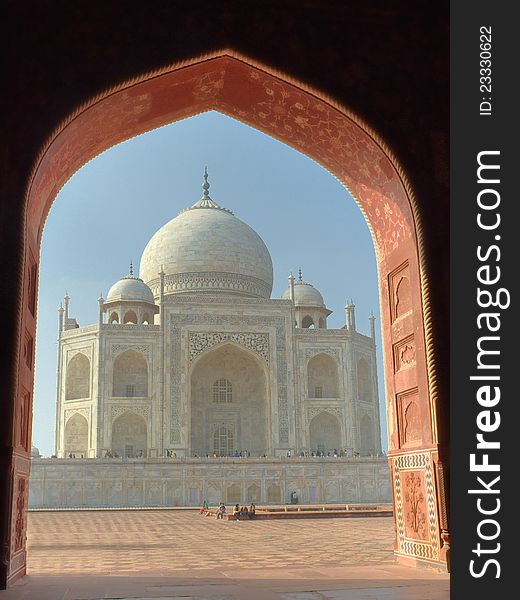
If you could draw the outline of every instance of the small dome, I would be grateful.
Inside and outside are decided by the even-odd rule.
[[[322,296],[320,292],[310,284],[300,279],[294,284],[294,300],[295,306],[325,308],[325,304]],[[282,295],[282,299],[290,299],[290,287]]]
[[[204,195],[195,205],[185,210],[158,230],[149,241],[142,255],[140,266],[140,277],[151,286],[156,296],[159,288],[159,271],[163,270],[165,277],[165,294],[194,291],[198,292],[229,293],[239,296],[269,298],[272,290],[273,274],[272,260],[264,242],[252,228],[212,200],[208,195],[209,184],[205,172]]]
[[[152,304],[154,304],[154,297],[149,287],[141,279],[131,275],[119,279],[110,289],[107,296],[106,303],[121,301],[142,302]]]
[[[32,446],[31,451],[31,458],[41,458],[41,456],[40,452],[38,448],[34,446]]]

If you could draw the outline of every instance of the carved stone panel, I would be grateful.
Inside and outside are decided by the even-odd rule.
[[[189,361],[190,363],[199,355],[203,352],[224,342],[231,341],[252,351],[258,355],[269,366],[269,335],[262,333],[244,333],[212,332],[189,332]]]
[[[150,345],[136,344],[111,344],[111,358],[113,359],[117,355],[127,350],[131,349],[138,353],[144,354],[148,360],[150,357]]]
[[[33,369],[34,352],[34,340],[30,333],[26,331],[24,339],[23,354],[25,363],[28,369],[31,370]]]
[[[398,342],[393,346],[394,366],[394,372],[396,373],[409,368],[415,366],[416,362],[416,348],[414,336],[413,334]]]
[[[389,284],[391,319],[392,322],[401,317],[409,313],[412,309],[412,304],[410,278],[410,271],[408,261],[406,261],[389,275]]]
[[[123,406],[117,405],[119,406],[112,406],[111,411],[112,422],[118,417],[128,411],[133,412],[138,415],[144,417],[142,418],[148,419],[150,415],[150,407],[146,406],[127,405]]]
[[[322,353],[330,355],[334,358],[339,362],[340,358],[340,349],[338,348],[325,347],[321,348],[320,346],[315,348],[307,348],[305,351],[305,357],[306,361],[308,361],[315,356]]]
[[[26,520],[26,500],[27,478],[21,477],[17,479],[16,492],[15,513],[14,532],[14,552],[17,552],[23,549],[25,540]]]
[[[343,410],[339,407],[316,406],[312,406],[307,408],[307,413],[306,411],[307,418],[307,422],[310,423],[314,417],[321,413],[326,412],[333,415],[338,418],[341,422],[343,418]]]
[[[28,451],[30,450],[29,446],[30,432],[30,425],[31,417],[30,412],[31,410],[30,393],[23,389],[21,391],[21,396],[18,405],[19,414],[17,424],[17,429],[16,444]]]
[[[400,447],[413,446],[419,446],[422,442],[422,420],[420,406],[418,400],[418,388],[413,388],[397,395],[397,409],[398,419],[399,441]]]
[[[439,560],[440,550],[439,535],[437,521],[435,479],[433,473],[433,461],[429,452],[413,454],[408,453],[392,458],[392,477],[394,489],[395,510],[397,541],[397,552],[428,560]]]
[[[426,498],[424,490],[424,471],[417,471],[411,470],[402,473],[401,483],[403,490],[403,498],[405,517],[404,528],[405,526],[405,537],[411,539],[424,540],[428,541],[429,539]]]
[[[84,408],[70,409],[65,410],[64,418],[65,424],[74,414],[78,413],[85,417],[88,421],[90,417],[91,410],[88,406]]]

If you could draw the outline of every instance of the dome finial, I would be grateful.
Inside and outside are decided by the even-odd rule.
[[[208,181],[208,177],[207,166],[205,166],[204,175],[204,182],[202,186],[204,191],[203,194],[205,198],[209,198],[209,191],[210,185]]]
[[[299,267],[298,274],[298,280],[301,281],[302,281],[302,271],[301,267]]]
[[[133,264],[131,260],[130,264],[129,275],[132,276],[133,276]]]

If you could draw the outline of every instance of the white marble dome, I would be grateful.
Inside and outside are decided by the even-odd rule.
[[[273,276],[272,260],[267,248],[260,236],[248,225],[214,202],[207,193],[209,186],[206,179],[203,198],[190,208],[183,211],[155,233],[148,243],[142,255],[140,266],[140,276],[152,289],[155,296],[159,294],[159,273],[162,269],[165,275],[165,294],[188,292],[230,293],[242,296],[269,298],[272,290]]]
[[[322,295],[315,287],[308,283],[301,280],[298,280],[294,285],[294,300],[295,306],[310,307],[316,307],[325,308],[325,304]],[[290,299],[290,287],[282,293],[282,299]]]
[[[143,280],[132,275],[130,275],[119,279],[110,289],[107,296],[106,303],[125,301],[128,302],[142,302],[154,304],[154,298],[151,290],[143,281]]]

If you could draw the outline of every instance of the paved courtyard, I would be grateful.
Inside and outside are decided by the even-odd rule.
[[[7,592],[0,592],[0,600],[80,600],[110,598],[128,599],[245,600],[448,600],[448,577],[428,570],[396,566],[392,553],[393,535],[393,518],[270,520],[240,522],[218,521],[189,510],[169,511],[109,511],[29,512],[28,535],[28,576]]]
[[[376,564],[393,562],[393,519],[387,518],[269,520],[240,522],[224,521],[202,516],[197,511],[174,511],[36,512],[29,513],[28,539],[29,574],[86,574],[173,573],[183,570],[203,570],[235,567],[262,568],[326,566],[337,566],[349,564]]]

